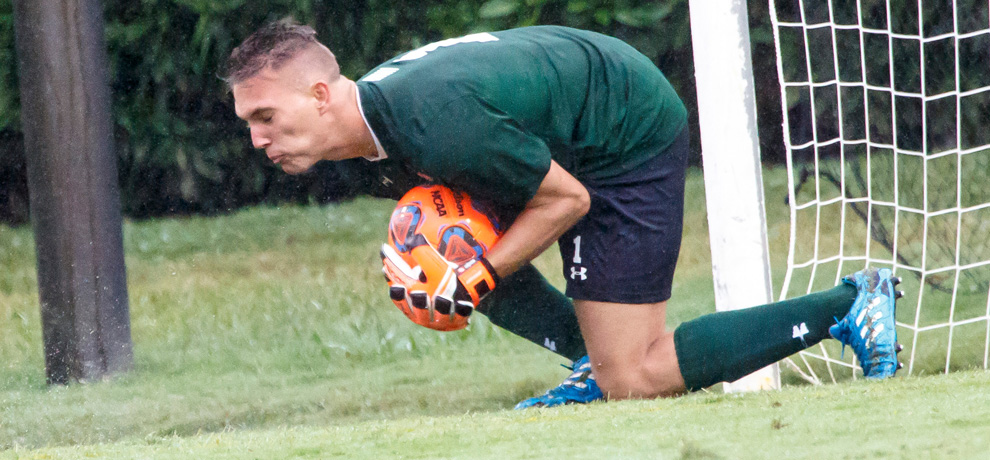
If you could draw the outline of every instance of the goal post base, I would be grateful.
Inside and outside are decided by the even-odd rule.
[[[775,363],[733,382],[729,382],[723,383],[723,391],[727,393],[752,392],[756,391],[773,390],[780,388],[780,376],[779,365]]]

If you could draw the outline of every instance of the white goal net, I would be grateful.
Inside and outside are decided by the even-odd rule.
[[[987,0],[769,0],[784,114],[791,224],[787,271],[780,298],[789,298],[832,287],[844,276],[868,265],[890,267],[901,279],[906,296],[899,301],[897,315],[899,340],[906,348],[901,354],[907,373],[935,373],[970,368],[987,368],[990,343],[990,13]],[[804,379],[814,382],[854,377],[858,369],[848,349],[843,358],[838,342],[829,340],[784,362]]]

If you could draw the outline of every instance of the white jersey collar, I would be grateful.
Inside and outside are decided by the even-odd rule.
[[[367,118],[364,113],[361,101],[359,88],[355,87],[355,92],[357,104],[360,113],[365,124],[372,136],[376,147],[377,155],[371,155],[363,157],[369,161],[379,161],[387,158],[388,157],[374,131],[368,122]]]

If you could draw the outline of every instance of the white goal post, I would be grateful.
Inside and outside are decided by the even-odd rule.
[[[689,4],[697,90],[699,118],[716,306],[719,311],[750,307],[769,303],[773,299],[763,195],[762,173],[757,129],[755,95],[747,17],[746,3],[735,0],[691,0]],[[741,379],[724,385],[727,392],[780,388],[779,366],[774,364]]]

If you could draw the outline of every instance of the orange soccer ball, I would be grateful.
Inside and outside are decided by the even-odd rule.
[[[449,262],[460,265],[485,254],[499,239],[501,231],[497,221],[491,214],[484,211],[466,194],[441,185],[427,185],[413,188],[400,199],[390,219],[388,227],[388,244],[409,266],[415,266],[416,262],[412,257],[407,244],[415,234],[420,234]],[[428,328],[443,331],[460,330],[468,325],[468,317],[457,314],[444,315],[429,309],[413,307],[407,299],[393,300],[397,307],[414,322]]]

